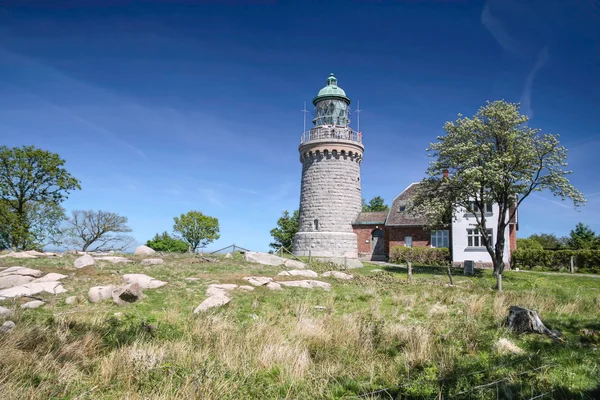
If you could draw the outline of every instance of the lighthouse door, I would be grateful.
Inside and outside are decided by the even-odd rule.
[[[380,229],[375,229],[372,233],[371,249],[373,257],[374,256],[382,256],[385,254],[384,251],[384,231]]]

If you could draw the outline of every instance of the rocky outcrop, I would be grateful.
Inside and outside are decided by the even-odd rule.
[[[4,276],[0,277],[0,289],[4,289],[22,285],[26,284],[34,280],[34,278],[30,276],[14,275]]]
[[[37,278],[31,281],[32,283],[43,282],[58,281],[60,280],[68,277],[69,276],[57,273],[48,273],[48,274],[39,278]]]
[[[30,301],[23,304],[21,306],[22,309],[35,309],[40,307],[46,304],[46,302],[38,300],[33,300],[35,301]]]
[[[133,263],[134,261],[129,259],[125,257],[115,256],[103,256],[101,257],[95,257],[95,260],[102,261],[107,261],[113,263]]]
[[[135,283],[123,286],[112,291],[112,296],[114,303],[121,306],[136,302],[142,298],[143,294],[139,284]]]
[[[331,289],[331,285],[329,283],[313,280],[302,280],[300,281],[277,281],[281,286],[306,288],[308,289],[319,288],[328,291]]]
[[[245,280],[250,284],[254,286],[263,286],[268,284],[268,283],[273,281],[273,278],[267,277],[244,277],[243,280]]]
[[[256,263],[264,265],[279,266],[284,266],[290,268],[302,269],[306,268],[306,264],[299,261],[285,258],[277,256],[273,254],[264,253],[258,252],[245,252],[245,260],[248,262]]]
[[[277,274],[279,276],[301,276],[305,277],[314,278],[318,277],[317,273],[311,270],[291,270],[287,271],[283,271]]]
[[[156,251],[149,247],[144,245],[140,245],[142,246],[137,247],[134,253],[134,255],[151,255],[155,253],[156,253]]]
[[[29,254],[26,252],[10,252],[10,253],[3,255],[0,256],[0,258],[28,258],[32,259],[39,258],[34,255]]]
[[[88,266],[94,265],[95,263],[95,259],[91,256],[86,254],[78,258],[74,261],[74,267],[79,269]]]
[[[107,285],[105,286],[96,286],[89,289],[88,294],[88,300],[93,303],[97,303],[103,300],[111,298],[114,287],[113,285]]]
[[[12,310],[2,306],[0,306],[0,317],[5,317],[10,316],[14,313],[13,312]]]
[[[348,274],[338,271],[327,271],[322,274],[323,277],[332,277],[339,280],[349,280],[353,279],[353,275]]]
[[[37,278],[43,275],[43,272],[38,270],[28,268],[24,267],[17,266],[13,267],[10,267],[1,271],[0,272],[0,277],[12,275],[29,276],[33,278]]]
[[[279,291],[277,290],[282,290],[281,286],[279,283],[275,282],[270,282],[265,285],[269,290]]]
[[[77,296],[70,296],[65,299],[65,303],[69,305],[76,304],[78,300]]]
[[[126,283],[132,284],[136,283],[143,289],[152,289],[159,288],[167,284],[169,282],[164,282],[151,277],[144,274],[126,274],[122,276]]]
[[[146,259],[143,259],[141,262],[142,265],[155,265],[164,264],[164,260],[159,258],[150,258]]]
[[[0,334],[3,334],[8,333],[14,329],[16,325],[13,321],[5,321],[0,327]]]
[[[193,313],[198,313],[203,312],[209,309],[221,306],[227,304],[231,301],[231,297],[227,295],[223,294],[217,294],[219,295],[214,295],[207,298],[194,309]]]
[[[7,298],[11,298],[23,296],[29,296],[44,292],[52,294],[56,294],[65,293],[66,290],[61,282],[55,281],[51,281],[49,282],[31,282],[27,284],[22,285],[13,287],[6,289],[0,290],[0,300]]]

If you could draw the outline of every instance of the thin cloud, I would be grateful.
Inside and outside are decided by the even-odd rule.
[[[532,197],[538,198],[543,200],[554,204],[563,208],[569,209],[570,210],[574,210],[574,208],[573,207],[568,205],[563,202],[561,202],[553,200],[548,199],[542,196],[536,194],[532,194]]]
[[[500,20],[492,15],[489,6],[489,2],[487,2],[482,11],[481,18],[482,23],[490,32],[500,46],[507,51],[518,54],[524,53],[524,49],[520,42],[511,36]]]
[[[546,65],[550,58],[548,50],[548,46],[545,46],[540,52],[537,57],[534,65],[527,77],[526,81],[521,98],[521,107],[525,114],[527,114],[531,119],[533,116],[533,111],[531,106],[531,102],[533,83],[536,75],[541,68]]]

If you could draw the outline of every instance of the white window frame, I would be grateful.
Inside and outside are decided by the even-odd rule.
[[[484,205],[484,214],[489,215],[493,214],[493,203],[491,202],[486,202]],[[472,202],[469,202],[469,208],[471,209],[466,211],[471,214],[471,210],[474,212],[478,212],[479,214],[479,209],[476,205],[474,201],[470,201]]]
[[[467,228],[467,248],[485,248],[485,245],[483,244],[482,235],[478,228]],[[489,228],[487,231],[491,242],[493,243],[493,229]]]
[[[432,231],[431,232],[430,241],[432,249],[433,248],[449,248],[449,230],[434,230]],[[441,246],[440,244],[441,241]]]

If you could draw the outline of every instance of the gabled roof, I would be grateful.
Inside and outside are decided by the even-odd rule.
[[[381,211],[379,212],[361,212],[356,219],[352,224],[357,225],[377,224],[384,225],[389,211]]]
[[[408,214],[406,211],[399,211],[401,206],[407,206],[410,199],[415,196],[417,187],[420,182],[415,182],[410,184],[407,188],[394,199],[386,220],[386,226],[419,226],[426,225],[427,220],[426,220],[425,216],[417,216]]]

